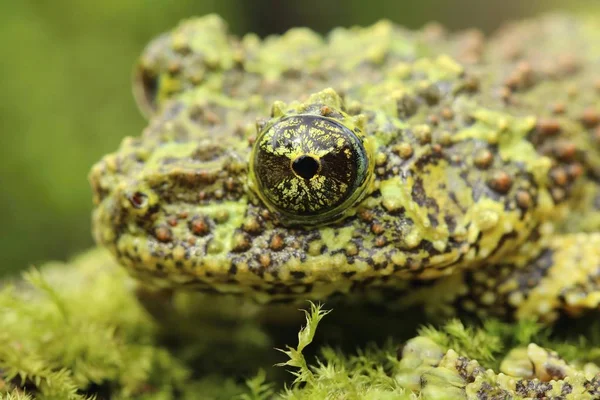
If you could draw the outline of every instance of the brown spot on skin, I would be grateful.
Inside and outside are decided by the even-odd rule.
[[[428,123],[434,126],[437,126],[439,123],[439,118],[435,115],[429,115],[427,121],[428,119]]]
[[[555,103],[551,108],[553,113],[558,115],[559,114],[564,114],[566,110],[566,106],[564,103],[560,102],[559,103]]]
[[[579,163],[575,163],[568,166],[568,175],[574,180],[582,176],[584,172],[584,170],[583,166]]]
[[[561,125],[557,120],[549,118],[543,118],[538,120],[536,128],[537,128],[538,132],[544,135],[553,135],[559,133],[561,129]]]
[[[181,63],[175,60],[174,60],[170,62],[167,68],[169,73],[171,74],[175,74],[179,72],[180,72],[182,65],[181,67]]]
[[[269,254],[261,254],[259,257],[259,261],[262,267],[266,268],[270,266],[271,264],[271,258]]]
[[[526,209],[530,207],[532,202],[532,200],[531,196],[527,191],[523,190],[519,190],[516,194],[516,198],[517,204],[521,209]]]
[[[284,241],[281,235],[277,234],[274,234],[271,238],[269,247],[273,250],[276,251],[283,249],[284,245]]]
[[[262,231],[262,227],[260,223],[257,218],[253,217],[248,217],[244,222],[242,228],[244,231],[252,234],[256,234],[261,232]]]
[[[560,186],[565,186],[568,182],[568,175],[564,168],[555,168],[550,172],[550,176],[554,183]]]
[[[154,233],[158,241],[163,242],[170,242],[172,239],[172,233],[170,229],[166,226],[159,226],[155,228]]]
[[[323,106],[322,108],[321,106],[320,113],[321,115],[326,116],[332,113],[333,110],[329,107],[327,106]]]
[[[413,153],[413,149],[411,145],[408,143],[400,143],[402,144],[395,145],[392,150],[395,153],[403,159],[407,159],[411,157]]]
[[[592,108],[586,108],[583,113],[581,117],[581,120],[584,125],[588,128],[592,128],[596,126],[600,123],[600,113],[596,110]]]
[[[212,125],[216,125],[221,123],[220,117],[214,112],[209,110],[206,110],[204,116],[205,121],[208,123]]]
[[[465,79],[464,84],[464,88],[467,92],[472,93],[476,93],[479,89],[480,83],[478,79],[473,76],[469,76]]]
[[[199,73],[198,73],[191,75],[189,78],[191,83],[195,85],[197,85],[201,83],[203,79],[203,74]]]
[[[446,107],[442,109],[441,114],[442,118],[446,120],[450,120],[454,118],[454,114],[452,110],[450,108]]]
[[[172,216],[167,219],[167,223],[172,227],[173,227],[177,226],[178,222],[177,218],[174,216]]]
[[[432,142],[432,130],[431,126],[422,124],[421,125],[417,125],[414,127],[412,132],[421,145],[423,145],[428,144]]]
[[[484,169],[488,168],[492,164],[493,160],[493,155],[491,151],[487,149],[481,149],[476,152],[476,153],[474,157],[474,163],[477,168]]]
[[[450,158],[453,164],[458,164],[462,162],[462,157],[457,154],[452,154]]]
[[[503,171],[494,171],[487,183],[490,188],[499,193],[503,194],[507,193],[512,185],[512,179],[509,174]]]
[[[365,209],[361,209],[358,214],[360,219],[363,221],[368,222],[372,221],[374,217],[374,215],[372,211]]]
[[[556,143],[554,147],[554,153],[559,160],[564,161],[569,161],[573,160],[576,154],[577,149],[574,143],[567,141],[562,140]]]
[[[234,179],[230,177],[226,180],[225,185],[225,189],[226,187],[227,191],[232,192],[234,191],[236,187],[236,183]]]
[[[387,241],[385,237],[384,236],[380,236],[376,238],[375,242],[375,246],[378,247],[382,247],[386,245],[387,243]]]
[[[371,230],[373,234],[379,235],[383,233],[385,229],[383,225],[383,224],[376,222],[371,225]]]
[[[534,83],[534,76],[532,68],[530,64],[526,61],[523,61],[518,64],[516,68],[505,81],[504,84],[512,90],[521,89],[531,87]]]
[[[236,232],[233,238],[233,242],[232,251],[237,252],[243,252],[247,250],[251,247],[251,242],[248,236],[245,234],[241,232]]]
[[[204,236],[210,232],[210,227],[207,217],[197,216],[191,220],[189,224],[189,228],[195,235],[200,236]]]

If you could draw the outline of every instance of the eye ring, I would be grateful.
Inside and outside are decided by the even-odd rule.
[[[355,125],[353,119],[348,117],[341,120],[313,114],[297,114],[282,117],[265,126],[256,139],[250,159],[250,172],[251,186],[269,209],[279,215],[282,223],[312,225],[321,224],[342,218],[363,195],[371,180],[373,168],[370,155],[370,148],[360,128]]]

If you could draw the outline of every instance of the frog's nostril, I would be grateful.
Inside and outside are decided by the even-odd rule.
[[[292,169],[296,175],[307,180],[313,178],[318,172],[320,168],[320,164],[319,160],[310,156],[303,155],[296,158],[292,163]]]
[[[139,192],[136,192],[131,195],[128,198],[130,202],[134,208],[139,209],[144,208],[148,203],[148,196],[143,193]]]
[[[153,114],[156,110],[156,99],[159,87],[159,77],[155,74],[142,67],[135,68],[136,69],[133,81],[133,93],[137,104],[142,113],[147,117]]]

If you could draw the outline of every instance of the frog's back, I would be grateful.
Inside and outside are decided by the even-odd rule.
[[[262,41],[252,34],[239,39],[228,35],[225,24],[217,17],[210,16],[185,22],[172,32],[154,41],[144,53],[137,71],[136,96],[140,105],[149,114],[185,92],[196,92],[195,103],[210,103],[213,96],[243,104],[255,103],[246,117],[237,114],[230,117],[240,127],[256,118],[267,119],[273,101],[304,100],[311,93],[331,86],[346,98],[348,107],[361,107],[368,103],[374,108],[387,108],[387,112],[412,125],[428,125],[435,132],[453,133],[462,128],[461,102],[449,95],[449,90],[468,92],[471,103],[512,116],[535,117],[536,125],[526,136],[539,152],[553,160],[550,175],[552,196],[558,203],[570,197],[574,182],[585,182],[576,196],[584,196],[584,200],[573,202],[591,212],[596,212],[600,200],[591,193],[596,192],[600,174],[600,46],[597,22],[565,15],[549,15],[543,18],[507,25],[488,41],[477,30],[449,35],[438,25],[430,25],[417,32],[409,31],[384,20],[368,28],[337,28],[324,38],[306,28],[294,28],[282,36],[272,36]],[[600,220],[587,218],[580,229],[591,230],[600,225]],[[231,133],[228,123],[224,133],[210,133],[226,136]],[[209,109],[207,126],[214,124]],[[567,229],[580,230],[578,225]],[[591,179],[577,179],[582,175]]]

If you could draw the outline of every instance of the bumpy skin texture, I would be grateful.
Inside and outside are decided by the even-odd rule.
[[[297,29],[262,40],[251,34],[239,39],[228,34],[224,23],[214,15],[187,21],[149,44],[136,71],[135,94],[142,109],[151,117],[149,126],[140,137],[125,139],[117,152],[106,156],[93,168],[90,177],[94,193],[94,234],[97,241],[108,247],[134,276],[159,287],[190,288],[251,296],[262,302],[327,298],[340,293],[344,298],[380,301],[391,307],[421,304],[432,314],[450,315],[459,310],[485,315],[553,320],[562,312],[573,314],[598,307],[600,300],[600,45],[598,25],[569,17],[553,16],[509,26],[486,42],[477,31],[448,35],[435,25],[414,33],[384,21],[367,28],[336,29],[324,38],[309,30]],[[357,194],[326,218],[298,219],[272,205],[260,185],[265,172],[251,162],[259,152],[273,152],[260,135],[285,118],[325,118],[356,133],[363,146],[368,178],[357,184]],[[283,203],[296,196],[307,205],[314,197],[289,184],[284,190],[296,190]],[[331,208],[339,196],[331,191]]]
[[[461,356],[451,349],[445,352],[433,341],[425,337],[417,337],[408,341],[402,350],[400,366],[395,378],[404,387],[419,392],[423,399],[475,399],[479,400],[506,399],[556,399],[591,400],[600,398],[600,374],[596,365],[590,364],[576,366],[570,365],[553,352],[542,348],[532,343],[526,348],[514,348],[508,355],[500,367],[500,373],[495,373],[482,367],[477,361]]]

